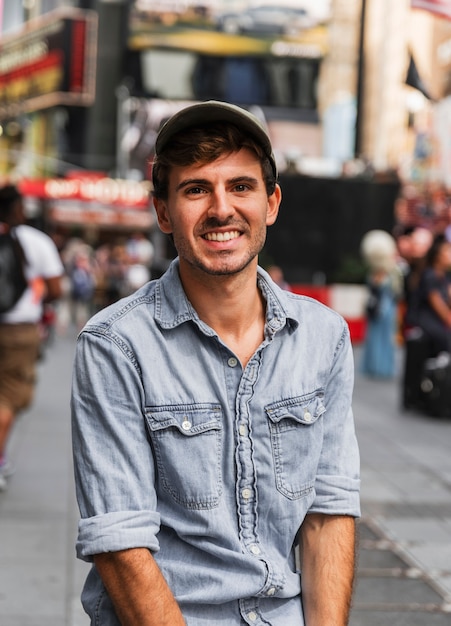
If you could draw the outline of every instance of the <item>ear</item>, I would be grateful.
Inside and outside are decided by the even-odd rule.
[[[163,233],[168,234],[172,234],[172,228],[168,213],[166,201],[158,198],[153,198],[153,202],[157,216],[158,223],[159,227]]]
[[[277,218],[282,197],[282,193],[279,184],[276,184],[274,192],[268,199],[268,207],[266,219],[266,225],[269,226],[275,223]]]

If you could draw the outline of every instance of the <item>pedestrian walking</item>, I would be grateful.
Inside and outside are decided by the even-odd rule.
[[[32,403],[36,379],[36,363],[40,354],[41,333],[40,328],[44,303],[54,301],[62,295],[61,281],[64,270],[57,248],[49,236],[35,228],[25,224],[24,206],[21,195],[15,186],[8,185],[0,188],[0,232],[12,234],[18,247],[21,267],[24,277],[24,288],[18,300],[6,311],[0,314],[0,490],[6,489],[8,476],[12,470],[6,456],[8,440],[17,415]]]
[[[359,516],[359,457],[351,406],[354,372],[349,331],[342,317],[317,301],[279,288],[257,262],[269,227],[276,221],[282,196],[268,133],[255,117],[239,107],[219,102],[206,102],[187,107],[169,119],[159,132],[153,169],[154,203],[161,230],[173,238],[178,255],[164,275],[96,314],[78,336],[72,391],[73,445],[77,496],[81,514],[77,544],[78,557],[93,563],[81,597],[92,624],[105,626],[250,625],[293,626],[347,623],[354,577],[355,517]]]

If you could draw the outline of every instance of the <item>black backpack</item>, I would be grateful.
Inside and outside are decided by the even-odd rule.
[[[27,281],[24,273],[25,257],[23,250],[13,230],[11,229],[6,232],[0,232],[0,314],[5,313],[14,307],[24,292],[27,287]]]

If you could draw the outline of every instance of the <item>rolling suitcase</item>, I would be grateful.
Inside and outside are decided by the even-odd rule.
[[[424,395],[421,386],[425,361],[432,356],[430,342],[428,338],[420,328],[414,327],[405,332],[404,366],[402,380],[402,405],[404,409],[415,409],[422,410],[424,407]]]
[[[421,388],[424,406],[424,412],[431,416],[443,418],[444,417],[451,417],[451,355],[448,353],[442,353],[436,357],[426,360],[424,366],[421,384]]]

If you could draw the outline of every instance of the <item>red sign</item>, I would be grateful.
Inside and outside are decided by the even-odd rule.
[[[446,18],[451,19],[451,0],[411,0],[411,7],[417,9],[422,9],[436,14],[442,17]]]
[[[18,184],[19,189],[24,197],[40,198],[47,200],[47,218],[53,222],[69,225],[93,225],[119,229],[132,229],[147,230],[154,226],[156,217],[150,207],[150,196],[151,184],[147,181],[140,182],[131,180],[111,179],[98,172],[85,172],[77,173],[73,172],[70,177],[64,178],[34,179],[22,179]]]
[[[0,118],[11,117],[21,113],[61,105],[91,105],[95,96],[95,76],[97,33],[97,15],[92,11],[88,11],[66,8],[47,13],[42,17],[28,22],[25,28],[16,34],[5,37],[0,40]]]
[[[86,175],[77,177],[41,179],[22,179],[19,184],[20,191],[23,195],[52,200],[79,200],[89,203],[97,203],[116,207],[140,209],[149,209],[149,203],[150,183],[145,181],[141,182]]]

